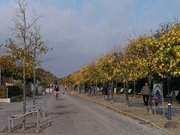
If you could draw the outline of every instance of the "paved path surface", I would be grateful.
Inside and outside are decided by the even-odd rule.
[[[46,109],[47,109],[49,115],[48,115],[52,122],[52,126],[44,130],[41,134],[48,135],[145,135],[143,134],[150,135],[165,135],[167,134],[163,133],[157,129],[153,129],[142,124],[138,121],[125,117],[108,109],[98,105],[89,101],[83,100],[77,97],[73,97],[66,95],[61,95],[58,101],[57,99],[57,102],[53,96],[49,96],[42,98],[38,99],[41,100],[48,100],[47,105]],[[4,104],[0,103],[0,131],[6,126],[7,122],[7,117],[11,114],[13,114],[18,113],[22,111],[22,103]]]
[[[165,133],[163,133],[157,129],[153,129],[144,125],[137,121],[123,116],[114,112],[110,110],[95,104],[88,101],[83,100],[76,97],[72,97],[65,95],[61,95],[61,96],[57,102],[54,98],[55,97],[49,97],[48,101],[48,105],[49,115],[51,117],[52,121],[52,126],[45,130],[43,132],[48,135],[145,135],[165,135]]]
[[[0,103],[0,132],[1,132],[7,127],[8,117],[11,115],[21,113],[22,111],[23,104],[21,103],[10,103],[12,104],[6,103]]]

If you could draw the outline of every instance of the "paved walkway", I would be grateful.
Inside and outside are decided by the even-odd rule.
[[[89,96],[81,95],[80,97],[87,99],[93,102],[100,103],[98,104],[104,105],[108,107],[113,108],[113,110],[117,110],[124,114],[124,115],[128,115],[134,117],[141,118],[147,121],[152,123],[161,128],[167,130],[168,130],[176,135],[179,135],[180,131],[180,109],[179,105],[173,105],[173,124],[175,121],[177,128],[171,128],[165,129],[164,126],[167,122],[168,122],[166,116],[157,114],[155,115],[150,112],[147,112],[147,108],[143,105],[143,102],[141,97],[137,98],[138,97],[129,97],[130,104],[128,107],[126,103],[125,96],[123,95],[115,95],[113,101],[107,101],[106,99],[105,101],[103,96]],[[167,106],[166,102],[165,105],[166,108]],[[165,112],[167,112],[167,108],[165,110]]]
[[[78,97],[73,97],[66,95],[61,95],[59,99],[57,100],[52,96],[48,96],[44,98],[47,100],[46,112],[47,110],[48,116],[52,121],[52,125],[48,128],[44,129],[41,134],[48,135],[145,135],[143,134],[150,135],[165,135],[167,134],[155,128],[149,127],[138,121],[121,115],[104,107],[98,105],[92,102],[85,100],[82,99]],[[15,103],[11,104],[0,104],[0,122],[1,120],[0,127],[5,124],[2,122],[6,123],[7,121],[7,116],[12,113],[19,112],[21,111],[22,103]]]
[[[42,132],[45,134],[52,135],[142,135],[146,134],[147,135],[165,135],[165,133],[163,133],[157,129],[153,129],[142,124],[138,121],[130,119],[101,106],[89,101],[83,100],[77,97],[71,97],[67,95],[61,95],[61,96],[57,102],[54,98],[55,97],[51,97],[48,101],[50,111],[48,113],[52,120],[52,126]]]

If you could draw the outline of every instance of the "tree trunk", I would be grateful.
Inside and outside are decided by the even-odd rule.
[[[136,91],[136,81],[134,79],[134,88],[133,93],[135,97]]]
[[[129,107],[129,103],[128,90],[128,81],[125,81],[124,84],[125,96],[126,102]]]
[[[111,98],[114,99],[114,82],[112,80],[111,92]]]

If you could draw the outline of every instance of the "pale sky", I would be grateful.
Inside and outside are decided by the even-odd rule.
[[[29,0],[29,10],[32,16],[42,16],[38,22],[41,27],[41,33],[46,44],[49,48],[53,48],[43,60],[43,67],[60,77],[68,74],[80,68],[82,65],[93,62],[96,58],[111,50],[118,45],[125,45],[129,38],[142,34],[147,33],[158,28],[159,24],[171,22],[180,17],[180,0]],[[14,27],[13,20],[17,6],[16,3],[17,0],[0,0],[0,43],[3,43],[7,39],[12,36],[12,28]]]

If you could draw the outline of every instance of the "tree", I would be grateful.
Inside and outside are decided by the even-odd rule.
[[[117,67],[115,69],[116,73],[116,77],[118,77],[124,85],[125,95],[127,105],[129,105],[128,89],[128,85],[129,77],[128,78],[129,72],[129,68],[126,62],[126,59],[125,54],[120,53],[122,52],[115,52],[114,55],[116,57],[117,61]]]
[[[22,49],[23,51],[23,102],[23,112],[26,113],[26,72],[27,74],[26,66],[28,66],[27,59],[27,54],[29,53],[28,48],[32,44],[31,35],[32,29],[34,25],[37,21],[39,18],[40,17],[36,17],[32,22],[30,21],[29,21],[27,13],[27,1],[25,0],[19,0],[18,3],[18,10],[16,18],[16,21],[15,25],[16,31],[15,31],[17,39],[19,44],[23,45]],[[25,120],[24,118],[23,126],[25,127]]]
[[[32,65],[33,75],[33,89],[34,87],[33,92],[33,104],[35,104],[35,94],[37,93],[37,89],[36,74],[36,68],[38,65],[40,61],[38,60],[38,56],[40,56],[47,53],[48,50],[46,46],[45,46],[43,41],[42,40],[40,33],[40,27],[38,30],[37,27],[36,28],[35,26],[33,31],[31,31],[30,36],[31,43],[28,50],[29,50],[30,54],[32,54],[33,61]]]
[[[177,24],[173,24],[172,26],[167,25],[169,26],[165,33],[162,29],[161,31],[162,31],[159,35],[159,37],[158,37],[155,45],[159,48],[156,53],[156,57],[153,62],[154,62],[155,66],[154,67],[159,76],[163,77],[161,78],[166,78],[169,76],[180,76],[180,39],[180,25],[178,22]]]
[[[113,81],[113,67],[115,59],[115,58],[112,52],[109,53],[103,57],[101,57],[101,58],[97,60],[96,65],[97,65],[97,69],[100,75],[100,79],[101,78],[103,82],[109,82]]]

